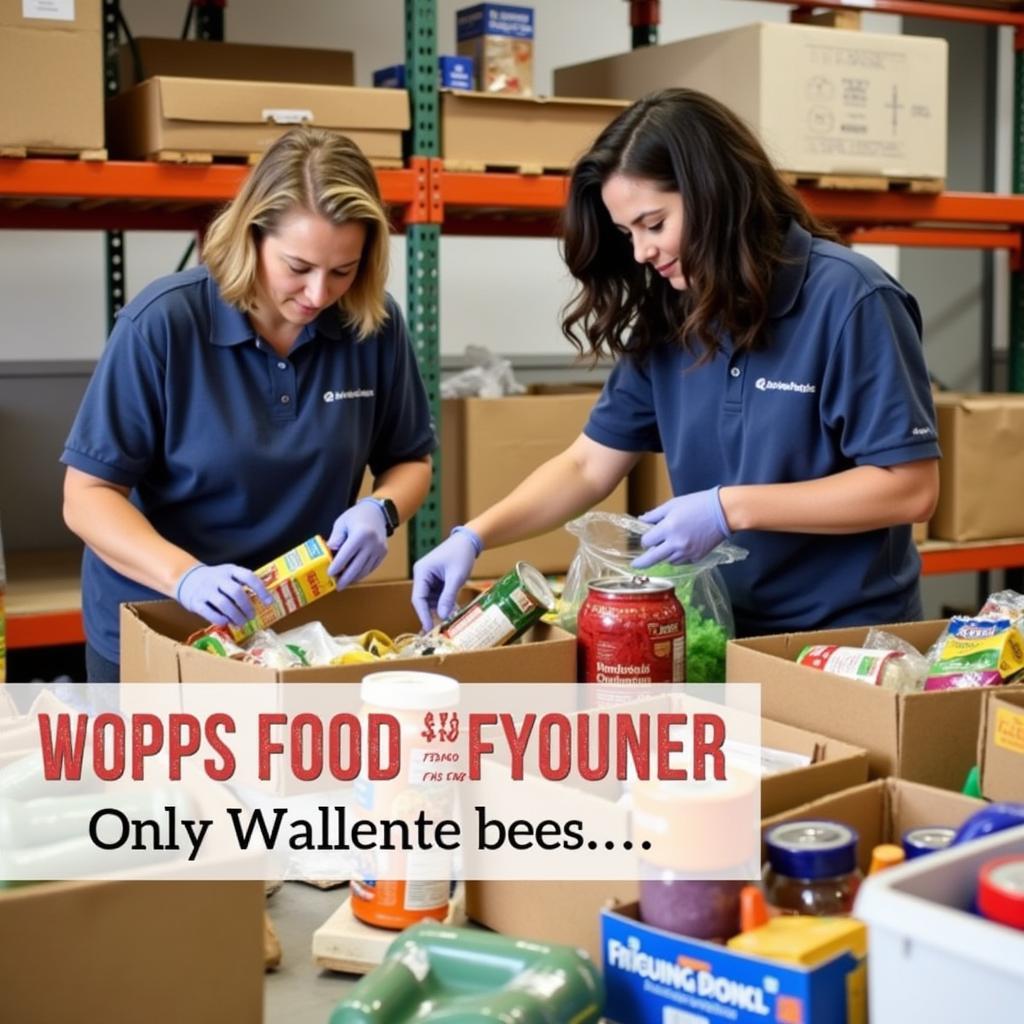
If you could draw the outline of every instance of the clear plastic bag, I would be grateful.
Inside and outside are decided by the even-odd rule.
[[[566,529],[579,539],[579,548],[569,568],[558,610],[557,624],[575,634],[577,616],[590,582],[603,577],[632,577],[640,575],[671,579],[686,616],[687,646],[687,682],[723,682],[724,678],[726,641],[736,633],[730,600],[719,566],[742,560],[747,556],[747,550],[728,543],[722,543],[700,561],[690,565],[659,564],[641,572],[631,568],[629,563],[641,553],[640,538],[651,526],[634,517],[602,512],[590,512],[566,524]]]

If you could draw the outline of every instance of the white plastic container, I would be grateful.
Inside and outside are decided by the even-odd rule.
[[[984,863],[1002,855],[1024,854],[1024,825],[920,858],[869,877],[860,889],[853,914],[868,925],[869,954],[868,969],[869,1015],[872,1024],[908,1024],[919,1021],[929,1024],[964,1024],[967,1020],[987,1024],[1020,1024],[1024,1019],[1024,932],[989,921],[961,908],[970,907],[976,891],[978,870]]]

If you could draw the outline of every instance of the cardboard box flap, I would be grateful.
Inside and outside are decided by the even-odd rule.
[[[990,394],[980,393],[938,392],[933,397],[936,408],[960,408],[967,412],[991,412],[1007,407],[1024,408],[1024,394],[1002,393],[994,393]]]
[[[302,120],[326,128],[404,130],[410,126],[408,97],[405,91],[288,83],[154,77],[136,88],[159,90],[161,112],[165,119],[179,121],[240,124],[287,123]]]
[[[1010,687],[990,691],[982,717],[978,737],[977,757],[980,768],[982,793],[988,799],[996,801],[1024,801],[1024,688]]]

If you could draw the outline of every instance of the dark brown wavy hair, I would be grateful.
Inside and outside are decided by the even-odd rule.
[[[718,350],[721,333],[730,333],[738,350],[764,347],[772,282],[783,257],[783,244],[790,220],[794,220],[813,235],[836,240],[838,235],[811,215],[793,189],[782,180],[751,130],[725,106],[703,93],[679,88],[659,91],[635,103],[612,121],[573,169],[563,224],[563,258],[580,287],[563,312],[562,332],[580,352],[620,354],[627,350],[640,357],[661,342],[675,343],[707,360]],[[686,291],[676,291],[649,266],[635,261],[630,243],[614,225],[600,195],[604,183],[616,173],[653,182],[661,191],[681,193],[684,223],[679,256],[680,271],[689,282]]]

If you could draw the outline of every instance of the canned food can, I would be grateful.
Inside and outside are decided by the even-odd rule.
[[[516,564],[515,568],[439,627],[439,634],[460,650],[477,650],[501,646],[521,636],[547,612],[555,609],[556,601],[555,596],[546,578],[534,567],[522,561]]]
[[[955,835],[955,829],[943,826],[923,826],[906,831],[902,838],[902,845],[907,860],[942,850],[950,845]]]
[[[685,612],[675,594],[671,580],[615,577],[592,580],[578,616],[579,681],[590,683],[645,685],[685,681],[686,657]]]

